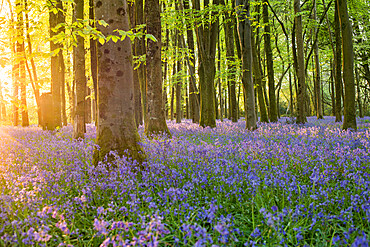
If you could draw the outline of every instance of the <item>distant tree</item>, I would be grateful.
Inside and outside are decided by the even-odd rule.
[[[335,115],[336,117],[335,122],[341,122],[342,120],[342,109],[341,111],[342,105],[341,106],[342,99],[342,89],[343,85],[342,80],[342,68],[341,70],[342,62],[342,56],[341,37],[339,13],[339,10],[338,1],[335,0],[335,15],[334,19],[335,31],[335,43],[336,41],[335,50],[335,54],[334,56],[335,60],[334,64],[335,68],[335,74],[334,78],[335,82]]]
[[[111,40],[98,47],[99,52],[98,59],[98,113],[97,136],[96,142],[99,147],[94,154],[94,163],[96,164],[107,156],[111,159],[110,152],[115,151],[120,155],[127,155],[140,163],[146,158],[139,143],[140,139],[135,123],[134,108],[133,75],[131,44],[130,39],[127,37],[122,41],[118,40],[116,43]],[[125,31],[129,31],[129,20],[127,2],[120,0],[109,0],[111,1],[94,0],[96,20],[103,20],[110,25],[105,27],[101,25],[96,26],[106,37],[114,34],[117,29]]]

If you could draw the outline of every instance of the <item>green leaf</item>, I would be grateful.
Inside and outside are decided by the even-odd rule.
[[[100,37],[98,39],[99,43],[103,45],[105,43],[105,39]]]
[[[149,39],[153,41],[153,42],[157,42],[158,40],[151,34],[146,34],[145,37],[147,39]]]
[[[98,20],[98,24],[103,26],[106,27],[108,26],[108,22],[107,24],[104,20]]]

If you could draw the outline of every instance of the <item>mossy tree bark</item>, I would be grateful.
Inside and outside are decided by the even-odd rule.
[[[156,38],[156,42],[150,39],[147,40],[146,59],[146,76],[147,92],[146,90],[147,98],[147,124],[145,124],[145,132],[148,137],[157,134],[164,134],[171,135],[167,126],[165,116],[165,111],[163,105],[163,100],[162,96],[163,92],[162,79],[161,42],[161,21],[160,12],[161,12],[159,0],[145,0],[145,9],[147,33],[152,35]]]
[[[253,80],[252,75],[252,49],[251,40],[252,36],[251,32],[250,11],[250,4],[249,0],[237,0],[236,5],[238,13],[237,15],[238,21],[238,28],[239,40],[241,49],[242,57],[242,67],[243,71],[242,80],[245,96],[245,111],[246,129],[252,130],[257,128],[257,119],[255,111],[255,97]]]
[[[300,5],[300,0],[294,0],[294,11],[296,16],[295,19],[295,34],[297,49],[297,65],[296,67],[298,80],[297,101],[297,118],[296,123],[303,123],[307,122],[306,115],[306,96],[305,98],[306,90],[305,77],[304,54],[303,40],[302,27],[302,19]]]
[[[132,63],[131,42],[127,36],[123,41],[118,41],[115,43],[111,40],[98,47],[98,109],[97,144],[100,148],[95,151],[94,156],[94,163],[96,164],[107,156],[109,161],[112,157],[109,152],[114,151],[120,156],[124,155],[132,158],[140,163],[145,160],[145,155],[139,143],[140,139],[135,123],[134,112],[133,70]],[[128,31],[129,29],[129,19],[127,5],[127,1],[115,0],[108,1],[94,0],[95,10],[97,20],[104,20],[110,25],[106,27],[98,25],[98,29],[106,36],[115,34],[114,30],[118,29]]]
[[[76,87],[75,108],[74,124],[73,133],[73,138],[77,139],[80,138],[84,138],[84,134],[86,131],[85,121],[86,122],[85,116],[86,104],[86,85],[85,64],[85,60],[84,37],[77,35],[77,45],[74,49],[73,57],[74,59],[73,67],[74,73],[74,78]],[[83,21],[84,17],[84,0],[75,0],[74,13],[74,17],[75,21],[79,22]]]
[[[352,34],[353,36],[352,26],[349,20],[347,5],[347,0],[337,0],[338,2],[340,23],[341,23],[342,40],[343,58],[343,67],[344,91],[344,114],[343,129],[350,129],[357,130],[356,115],[356,95],[354,75],[354,58],[353,45]]]
[[[53,1],[52,0],[48,0],[49,12],[50,36],[51,39],[50,44],[50,52],[55,53],[51,58],[51,89],[53,101],[53,112],[54,118],[53,125],[53,129],[55,129],[62,126],[62,117],[61,119],[62,111],[61,105],[62,99],[61,92],[61,88],[64,84],[64,66],[62,50],[63,46],[64,45],[54,42],[53,39],[61,30],[55,30],[55,27],[59,24],[65,22],[63,11],[63,5],[61,0],[57,0]],[[55,12],[52,10],[56,10]]]

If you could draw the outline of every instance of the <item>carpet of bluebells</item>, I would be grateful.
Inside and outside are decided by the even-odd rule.
[[[145,169],[138,171],[135,165],[124,157],[118,157],[111,163],[92,166],[92,154],[94,150],[95,127],[88,126],[87,138],[82,141],[71,140],[72,127],[66,127],[54,132],[47,132],[35,127],[24,128],[4,127],[0,129],[0,246],[213,246],[369,246],[370,240],[370,117],[358,119],[358,132],[342,131],[339,123],[334,123],[334,118],[328,117],[321,121],[311,117],[306,125],[291,124],[284,118],[278,123],[260,124],[256,131],[245,131],[245,121],[234,123],[227,120],[217,123],[217,129],[201,128],[187,120],[180,124],[167,122],[173,138],[157,137],[152,140],[146,139],[141,128],[142,144],[148,158]]]

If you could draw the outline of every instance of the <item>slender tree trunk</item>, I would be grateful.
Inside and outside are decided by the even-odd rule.
[[[140,85],[139,76],[139,71],[138,69],[134,69],[133,73],[134,81],[134,88],[135,108],[135,122],[137,127],[143,123],[142,116],[141,95]],[[135,11],[135,3],[134,1],[127,3],[129,4],[130,24],[131,24],[130,29],[132,29],[136,28]],[[135,43],[132,43],[132,51],[134,56],[137,56],[135,49]]]
[[[74,124],[73,138],[77,139],[80,138],[84,138],[84,134],[86,131],[86,121],[85,117],[86,103],[86,88],[85,63],[84,37],[77,35],[77,45],[74,49],[74,62],[73,64],[75,84],[76,86],[75,109]],[[82,22],[84,18],[83,12],[84,8],[84,0],[75,0],[74,17],[76,22]]]
[[[133,73],[131,47],[130,40],[127,36],[124,41],[118,41],[115,43],[111,40],[102,45],[99,45],[98,68],[98,114],[97,137],[97,144],[100,148],[94,151],[94,164],[98,164],[99,161],[104,161],[106,156],[110,161],[115,158],[109,153],[114,150],[120,156],[125,155],[130,157],[140,163],[146,158],[141,147],[138,143],[140,139],[135,123],[134,108]],[[95,0],[96,16],[97,20],[104,20],[111,25],[106,27],[98,25],[99,30],[106,36],[114,34],[116,29],[127,31],[129,30],[129,21],[127,5],[127,1],[117,0],[105,1]]]
[[[245,108],[246,129],[252,130],[257,128],[257,119],[255,113],[255,101],[254,88],[252,74],[252,57],[251,34],[250,11],[250,5],[249,0],[237,0],[236,5],[238,9],[238,32],[242,55],[242,66],[243,72],[242,81],[245,92],[246,98],[245,102],[246,110]]]
[[[315,77],[314,84],[315,90],[314,88],[315,93],[316,109],[317,109],[316,114],[318,119],[323,119],[323,114],[321,94],[321,84],[320,71],[319,52],[318,43],[317,41],[313,43],[314,47],[314,51],[315,69]],[[313,5],[314,3],[313,10],[313,18],[316,25],[316,18],[317,20],[316,13],[316,0],[313,0]],[[315,25],[314,29],[314,33],[318,32],[317,31],[317,26]]]
[[[260,122],[265,122],[265,123],[269,122],[267,112],[262,85],[262,73],[260,65],[260,62],[258,61],[257,50],[255,39],[254,35],[252,34],[252,46],[253,66],[253,72],[255,81],[254,81],[257,88],[257,96],[260,114]]]
[[[307,122],[305,109],[306,103],[306,99],[305,95],[306,91],[305,77],[304,54],[303,40],[302,29],[302,19],[300,5],[300,0],[294,0],[294,9],[296,17],[295,18],[295,24],[296,32],[295,32],[297,47],[297,74],[298,80],[297,103],[297,112],[298,114],[297,119],[297,123],[303,123]]]
[[[176,123],[181,123],[182,115],[182,78],[180,74],[182,70],[181,62],[180,59],[177,62],[177,68],[176,87]],[[178,42],[179,40],[179,34],[177,34]],[[178,44],[180,43],[179,41]]]
[[[277,122],[278,118],[276,102],[275,89],[274,76],[273,57],[271,45],[271,41],[270,34],[271,32],[269,22],[268,4],[267,0],[263,0],[263,21],[265,26],[264,29],[265,32],[264,37],[264,47],[266,56],[267,74],[268,78],[269,98],[269,106],[270,108],[269,113],[270,121],[273,122]]]
[[[347,5],[347,0],[337,0],[339,9],[339,17],[341,25],[342,38],[343,60],[343,67],[344,91],[344,114],[343,129],[350,129],[357,130],[356,115],[356,95],[354,73],[354,57],[352,36],[353,32],[352,30],[352,26],[349,20]]]
[[[146,73],[146,69],[144,63],[141,62],[137,69],[140,87],[141,95],[142,118],[143,121],[145,126],[148,124],[147,115],[147,96],[146,89],[147,91]],[[140,25],[145,24],[144,11],[144,1],[142,0],[136,0],[135,3],[135,23],[137,26]],[[139,56],[137,57],[144,56],[146,53],[146,47],[145,40],[143,39],[135,39],[134,43],[135,47],[135,56]],[[146,30],[141,30],[144,31]]]
[[[90,57],[91,61],[90,65],[91,71],[91,75],[93,83],[94,96],[93,99],[93,109],[95,109],[93,116],[94,122],[95,120],[95,126],[97,123],[97,113],[96,109],[97,105],[97,87],[98,87],[97,83],[98,79],[97,77],[98,73],[97,52],[97,40],[94,40],[93,37],[90,37]],[[89,24],[95,27],[95,25],[94,0],[89,0],[89,19],[93,22]]]
[[[173,85],[171,88],[171,95],[170,110],[170,119],[173,120],[174,118],[174,102],[175,92],[175,88]],[[175,71],[175,69],[174,67],[173,71]],[[175,68],[175,64],[174,66]]]
[[[361,98],[360,85],[360,80],[358,71],[358,67],[356,65],[355,69],[356,81],[357,86],[356,84],[357,94],[357,100],[359,111],[359,117],[362,118],[364,117],[363,112],[362,102]],[[0,96],[1,98],[1,94]]]
[[[341,122],[342,120],[341,110],[342,106],[341,107],[342,87],[342,80],[341,59],[342,54],[341,45],[341,32],[340,28],[339,11],[338,1],[336,0],[335,1],[335,37],[336,46],[335,52],[336,50],[335,59],[335,93],[336,97],[335,114],[336,117],[335,122]]]
[[[186,30],[187,38],[187,44],[190,56],[188,63],[189,70],[190,76],[189,92],[190,118],[191,118],[193,123],[199,123],[200,117],[200,97],[196,83],[195,78],[195,59],[194,52],[195,48],[193,30],[194,29],[190,23],[186,21],[186,26],[187,32]],[[189,10],[190,8],[189,4],[189,0],[183,0],[184,8],[185,9]]]
[[[226,11],[225,16],[224,26],[226,50],[227,68],[228,71],[227,78],[229,86],[230,107],[229,105],[230,111],[230,118],[233,122],[237,122],[238,118],[237,119],[236,92],[236,79],[235,81],[236,73],[235,58],[234,33],[235,21],[235,17],[227,12]],[[222,5],[226,5],[224,0],[221,0]]]

